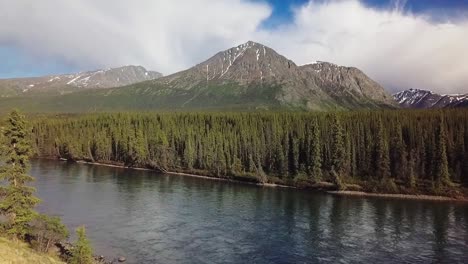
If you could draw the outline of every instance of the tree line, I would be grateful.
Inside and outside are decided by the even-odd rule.
[[[327,181],[340,189],[363,189],[367,191],[399,193],[432,193],[447,194],[468,185],[468,111],[461,109],[445,110],[398,110],[316,113],[291,112],[215,113],[110,113],[37,117],[33,118],[33,138],[35,150],[38,156],[118,164],[133,167],[144,167],[166,171],[183,172],[259,182],[266,182],[302,186],[313,186]]]

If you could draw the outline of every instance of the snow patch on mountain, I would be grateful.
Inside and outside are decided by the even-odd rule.
[[[393,95],[394,99],[404,108],[438,108],[455,107],[461,103],[468,102],[468,94],[437,94],[431,91],[418,89],[409,89],[397,93]]]

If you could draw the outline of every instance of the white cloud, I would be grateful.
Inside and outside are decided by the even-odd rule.
[[[105,66],[117,66],[131,64],[139,64],[167,74],[191,66],[197,61],[203,60],[218,51],[237,43],[242,42],[254,33],[260,23],[270,15],[271,9],[267,4],[240,0],[100,0],[0,0],[0,44],[5,43],[16,46],[28,51],[33,56],[56,56],[76,65],[100,67]]]
[[[35,56],[58,57],[68,62],[85,67],[103,67],[127,64],[139,64],[167,74],[184,69],[204,60],[219,51],[251,39],[268,45],[300,64],[321,60],[358,67],[391,90],[414,88],[432,89],[441,92],[468,92],[468,19],[460,19],[452,23],[435,22],[428,17],[404,12],[400,0],[397,8],[392,10],[372,9],[357,0],[312,0],[307,4],[295,8],[292,22],[275,29],[263,29],[259,26],[271,13],[271,7],[262,2],[245,0],[75,0],[14,0],[0,0],[0,45],[7,43],[23,48]]]
[[[468,92],[468,20],[459,20],[455,23],[445,23],[435,22],[428,17],[404,12],[400,1],[397,1],[397,7],[391,10],[373,9],[356,0],[344,0],[342,1],[311,1],[307,4],[295,10],[293,23],[275,31],[264,32],[263,38],[267,42],[277,46],[278,50],[300,64],[304,64],[314,60],[323,60],[345,65],[356,66],[378,81],[390,90],[396,90],[410,88],[430,89],[446,93]]]

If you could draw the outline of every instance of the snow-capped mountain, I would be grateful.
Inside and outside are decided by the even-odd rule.
[[[132,84],[143,81],[156,79],[163,75],[153,71],[147,71],[143,66],[124,66],[117,68],[113,68],[69,74],[44,76],[40,77],[5,79],[0,80],[0,97],[27,95],[42,93],[55,93],[62,94],[79,90],[97,88],[103,88],[118,87]]]
[[[468,94],[441,95],[427,90],[413,89],[409,89],[404,91],[399,92],[393,95],[395,100],[399,103],[401,107],[408,108],[422,109],[429,108],[435,108],[458,107],[468,107]]]
[[[207,60],[189,69],[155,80],[153,86],[148,86],[148,93],[156,93],[154,88],[163,89],[165,95],[172,94],[178,99],[185,97],[192,91],[195,95],[181,104],[185,106],[196,103],[203,105],[200,100],[214,94],[224,97],[220,101],[228,101],[241,100],[235,105],[244,104],[253,99],[257,101],[267,99],[276,104],[301,107],[306,109],[353,108],[396,107],[392,97],[377,83],[356,68],[339,66],[331,63],[321,62],[300,66],[296,65],[293,61],[279,54],[274,50],[257,42],[249,41],[235,47],[219,52]],[[174,94],[184,90],[183,94],[177,95]],[[228,100],[226,96],[237,97]]]

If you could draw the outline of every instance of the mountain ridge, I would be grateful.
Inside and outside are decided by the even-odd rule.
[[[416,89],[409,89],[393,94],[394,98],[401,107],[406,108],[420,109],[435,108],[449,108],[464,107],[468,107],[468,94],[438,94],[428,90]]]
[[[103,69],[66,74],[61,74],[33,77],[0,79],[0,96],[3,97],[30,95],[53,94],[64,94],[86,89],[119,87],[128,85],[143,81],[162,77],[161,73],[153,71],[148,71],[142,66],[127,65],[120,67]]]

